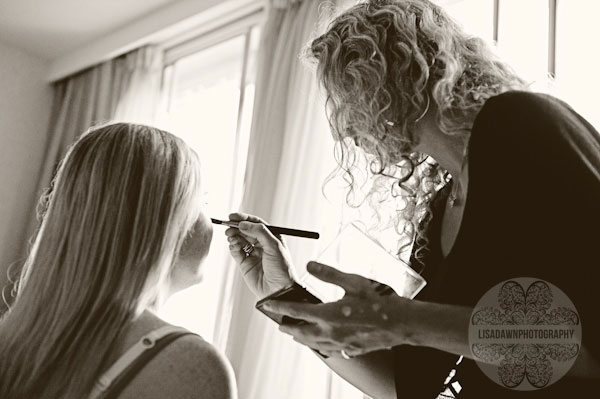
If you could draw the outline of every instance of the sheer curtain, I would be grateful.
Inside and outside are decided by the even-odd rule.
[[[289,237],[287,242],[300,275],[304,273],[306,262],[318,254],[339,229],[340,209],[328,203],[322,196],[322,183],[334,166],[333,143],[325,115],[323,99],[320,95],[314,73],[300,61],[299,55],[306,44],[317,32],[322,18],[327,18],[326,8],[333,2],[305,1],[275,1],[271,3],[258,57],[258,71],[253,120],[242,204],[242,211],[262,216],[271,223],[321,231],[322,238],[317,241]],[[230,306],[232,316],[226,332],[226,353],[236,372],[241,399],[298,398],[362,398],[362,394],[336,376],[309,350],[278,331],[276,324],[254,309],[256,299],[247,289],[239,272],[233,275]]]
[[[146,46],[90,68],[55,83],[53,105],[49,127],[46,137],[46,154],[39,173],[36,195],[30,199],[28,205],[31,210],[31,221],[18,236],[23,244],[22,254],[27,254],[29,242],[38,223],[35,213],[35,207],[42,193],[49,185],[58,162],[64,157],[69,146],[91,126],[109,121],[120,121],[152,123],[160,96],[162,72],[162,51],[152,46]]]

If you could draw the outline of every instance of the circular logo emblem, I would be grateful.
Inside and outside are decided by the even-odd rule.
[[[471,352],[481,370],[492,380],[505,387],[517,390],[531,390],[544,388],[556,382],[566,374],[574,363],[581,348],[581,324],[579,316],[572,302],[560,289],[548,282],[533,278],[520,277],[503,282],[493,287],[480,299],[472,313],[469,326],[469,344]]]

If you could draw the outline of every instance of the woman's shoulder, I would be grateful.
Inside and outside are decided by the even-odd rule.
[[[570,108],[565,102],[558,98],[546,93],[520,90],[510,90],[491,97],[486,101],[484,106],[493,107],[507,107],[513,110],[520,109],[524,109],[528,110],[537,108],[541,109],[554,108]]]
[[[509,91],[490,98],[485,103],[475,119],[471,133],[470,147],[492,147],[499,151],[504,149],[515,155],[531,153],[561,154],[574,151],[579,152],[587,152],[591,149],[597,151],[600,142],[598,134],[594,127],[562,100],[548,94],[523,91]],[[597,156],[594,154],[586,154],[586,156]]]
[[[524,126],[541,123],[546,125],[573,118],[576,114],[568,104],[561,100],[548,94],[525,91],[508,91],[489,98],[484,104],[475,120],[474,127],[480,126],[490,122],[496,125],[509,125],[513,128],[520,126]]]
[[[154,373],[168,375],[171,379],[171,386],[178,388],[178,394],[174,397],[185,398],[236,398],[236,388],[234,372],[227,358],[212,345],[196,335],[185,335],[176,340],[170,345],[166,347],[162,355],[154,365]]]
[[[211,398],[219,398],[228,399],[237,397],[235,378],[233,370],[227,358],[212,345],[196,334],[187,334],[179,337],[162,349],[132,380],[119,396],[120,399],[124,399],[144,397],[148,399],[170,397],[175,397],[184,399]]]

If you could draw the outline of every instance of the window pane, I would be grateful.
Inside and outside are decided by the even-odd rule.
[[[547,80],[548,62],[548,30],[549,8],[548,0],[500,0],[498,42],[498,49],[500,54],[521,76],[529,81],[536,81],[542,88]]]
[[[600,53],[597,51],[594,38],[600,37],[600,26],[597,19],[600,14],[600,2],[587,0],[558,1],[557,17],[556,74],[556,83],[557,93],[573,106],[575,110],[583,116],[598,129],[600,125],[600,116],[598,112],[597,97],[600,90],[600,80],[597,74],[598,65],[600,65]]]
[[[250,33],[249,53],[248,55],[245,79],[245,87],[242,113],[239,118],[240,127],[238,147],[236,157],[236,167],[234,179],[235,190],[232,190],[231,209],[237,209],[238,205],[241,204],[243,192],[243,181],[247,159],[250,134],[253,112],[255,89],[255,80],[257,73],[256,57],[260,43],[260,28],[254,27]]]
[[[232,176],[233,153],[237,123],[244,44],[245,36],[240,36],[181,59],[175,65],[169,115],[173,130],[197,151],[205,167],[204,180],[210,195],[210,208],[216,215],[227,211],[229,203],[229,192]]]
[[[493,41],[493,0],[463,0],[448,4],[445,8],[464,28],[467,32],[480,37],[490,43]]]
[[[171,88],[169,98],[169,109],[162,124],[171,132],[183,138],[198,154],[202,163],[202,189],[207,192],[208,203],[205,209],[209,217],[226,218],[230,211],[239,207],[251,119],[254,94],[254,78],[255,74],[254,57],[258,44],[258,29],[254,27],[250,40],[243,106],[239,115],[246,35],[240,35],[178,60],[167,72],[171,80]],[[203,266],[203,282],[172,296],[160,311],[160,316],[169,322],[183,326],[203,336],[207,341],[214,342],[214,332],[218,305],[225,280],[225,271],[230,259],[227,242],[222,231],[216,227],[210,253]]]

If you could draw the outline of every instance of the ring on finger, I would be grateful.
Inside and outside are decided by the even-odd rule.
[[[345,359],[348,360],[352,358],[343,348],[340,352],[341,356]]]
[[[254,250],[254,245],[248,243],[242,247],[243,252],[245,253],[246,257],[250,256],[250,255]]]

